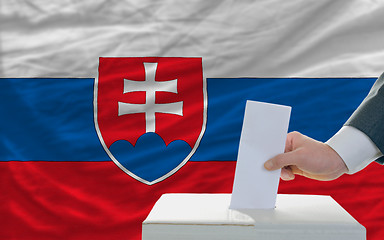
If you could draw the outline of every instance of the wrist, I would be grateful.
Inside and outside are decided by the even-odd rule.
[[[329,156],[330,154],[330,159],[333,164],[333,172],[330,173],[331,176],[330,177],[331,179],[335,179],[342,175],[346,173],[348,173],[349,170],[346,164],[342,158],[332,147],[327,144],[324,145],[328,148]]]
[[[357,172],[361,170],[373,161],[382,155],[378,149],[369,138],[364,133],[353,127],[349,126],[343,126],[333,137],[325,143],[332,148],[341,158],[344,162],[348,170],[347,174],[352,174]]]

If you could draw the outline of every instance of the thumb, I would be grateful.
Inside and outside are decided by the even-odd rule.
[[[297,164],[298,159],[296,151],[290,151],[292,152],[283,153],[276,156],[270,159],[264,163],[264,167],[268,170],[270,171],[280,169],[286,166],[294,165],[298,165]]]

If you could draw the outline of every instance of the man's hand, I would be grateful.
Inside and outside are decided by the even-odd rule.
[[[265,162],[264,167],[268,170],[274,170],[282,168],[281,177],[284,180],[292,180],[295,178],[295,174],[301,175],[309,178],[323,181],[336,179],[349,170],[342,159],[331,147],[324,143],[317,141],[298,132],[292,132],[287,135],[285,150],[285,153],[276,156]]]

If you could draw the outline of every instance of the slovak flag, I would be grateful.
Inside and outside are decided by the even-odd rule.
[[[96,239],[124,238],[141,239],[141,224],[158,198],[165,193],[179,192],[194,193],[229,193],[232,189],[235,166],[246,100],[253,100],[293,106],[290,131],[297,130],[323,141],[332,136],[359,104],[376,78],[210,78],[204,76],[204,59],[200,57],[100,57],[98,78],[0,78],[1,110],[3,114],[0,120],[2,138],[0,146],[2,199],[1,214],[3,220],[0,235],[2,239],[49,239],[56,238],[75,239],[80,236]],[[290,183],[281,182],[279,193],[302,193],[331,195],[366,227],[371,227],[360,217],[366,211],[339,190],[357,182],[364,182],[364,173],[353,176],[345,176],[333,182],[323,183],[302,178]],[[363,199],[365,195],[359,195],[356,199]],[[375,172],[376,166],[372,166],[371,171]]]
[[[246,101],[251,100],[292,106],[289,131],[298,131],[320,141],[326,141],[336,133],[365,97],[377,77],[384,71],[383,30],[384,3],[380,1],[310,1],[306,0],[278,1],[186,0],[139,1],[135,0],[117,1],[98,0],[68,1],[28,1],[0,0],[0,239],[14,240],[91,239],[98,240],[121,239],[140,240],[143,221],[163,193],[231,193]],[[289,182],[279,182],[279,193],[329,195],[366,228],[368,240],[381,240],[384,234],[383,167],[373,162],[363,171],[326,183],[299,177]]]

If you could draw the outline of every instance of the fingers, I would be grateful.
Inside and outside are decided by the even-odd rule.
[[[295,176],[290,167],[284,167],[283,169],[282,167],[281,174],[281,179],[285,181],[289,181],[294,179],[295,177]]]
[[[296,151],[291,151],[293,152],[283,153],[285,154],[280,154],[270,159],[264,163],[264,167],[268,170],[273,171],[271,170],[275,170],[288,166],[293,165],[297,165],[297,164],[299,160],[298,155]]]
[[[294,146],[296,142],[300,142],[300,140],[305,136],[300,133],[295,131],[287,134],[287,136],[285,146],[285,151],[283,152],[290,152],[294,150],[295,146]]]
[[[293,165],[297,165],[301,152],[298,148],[297,144],[298,145],[300,146],[302,141],[304,137],[305,136],[298,132],[291,132],[287,134],[287,135],[285,147],[285,152],[284,154],[280,154],[269,160],[264,164],[264,167],[268,170],[276,170],[283,167]]]

